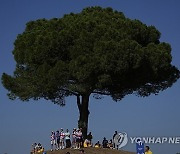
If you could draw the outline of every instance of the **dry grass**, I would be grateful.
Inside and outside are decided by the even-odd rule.
[[[134,152],[130,152],[117,150],[108,149],[98,148],[84,148],[85,154],[135,154]],[[70,149],[63,149],[65,150],[61,150],[50,152],[52,151],[47,151],[47,154],[66,154],[66,152],[70,152],[70,154],[80,154],[80,150]]]

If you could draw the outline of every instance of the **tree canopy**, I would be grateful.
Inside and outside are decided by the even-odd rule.
[[[12,76],[4,73],[2,77],[2,81],[4,86],[9,92],[8,96],[12,99],[18,98],[24,101],[31,99],[37,99],[44,98],[57,104],[64,105],[65,103],[64,98],[71,95],[79,96],[102,95],[109,95],[116,101],[120,100],[126,95],[131,94],[135,94],[139,96],[148,96],[151,94],[157,94],[161,91],[171,86],[179,77],[180,73],[178,69],[171,64],[172,60],[170,44],[160,41],[161,33],[153,26],[148,26],[140,21],[127,18],[123,13],[112,9],[112,8],[89,7],[82,10],[82,12],[76,14],[72,13],[65,15],[61,18],[54,18],[49,20],[43,19],[28,22],[23,33],[18,35],[14,43],[13,55],[16,62],[16,68]]]
[[[32,98],[36,99],[43,98],[51,100],[62,105],[64,104],[64,97],[76,94],[91,93],[109,95],[115,100],[119,100],[128,94],[135,93],[141,96],[147,96],[152,93],[156,94],[160,91],[169,87],[178,79],[179,75],[178,69],[171,65],[172,58],[171,55],[171,48],[169,44],[164,42],[160,42],[160,32],[153,26],[148,26],[140,21],[126,18],[122,12],[115,11],[110,8],[92,7],[84,9],[79,15],[71,13],[61,18],[55,18],[50,20],[42,19],[31,21],[26,24],[26,28],[23,33],[18,35],[16,41],[15,39],[13,54],[17,64],[14,72],[14,76],[3,74],[2,80],[4,85],[10,92],[10,98],[18,97],[23,100],[28,100]]]

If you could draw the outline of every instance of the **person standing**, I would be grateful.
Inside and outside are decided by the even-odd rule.
[[[64,144],[65,145],[64,141],[65,135],[63,131],[63,128],[61,128],[60,133],[60,149],[64,149],[65,148]]]
[[[65,138],[66,144],[66,148],[70,148],[71,147],[70,134],[69,130],[67,129],[65,133]]]
[[[53,151],[53,149],[54,149],[56,145],[56,141],[55,132],[52,131],[51,134],[50,139],[51,137],[51,151]]]
[[[149,146],[146,146],[145,149],[145,154],[152,154],[152,153]]]
[[[81,129],[78,129],[76,133],[77,141],[77,149],[80,149],[81,147],[82,138],[82,134]]]
[[[60,134],[58,129],[56,132],[56,150],[59,150],[60,148]]]
[[[72,132],[72,148],[76,148],[77,144],[76,146],[76,128],[74,128]]]
[[[116,149],[117,148],[115,144],[115,140],[114,142],[115,137],[118,133],[116,130],[113,136],[113,148]]]

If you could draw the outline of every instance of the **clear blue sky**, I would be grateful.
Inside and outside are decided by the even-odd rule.
[[[72,12],[76,13],[81,11],[85,7],[98,5],[104,7],[110,7],[123,12],[127,17],[140,20],[148,25],[155,25],[162,34],[161,40],[170,43],[172,47],[172,53],[173,59],[172,63],[180,69],[180,10],[180,0],[153,0],[149,1],[139,0],[134,1],[130,0],[13,0],[0,0],[0,73],[0,77],[4,71],[5,73],[12,74],[15,67],[15,62],[12,55],[13,43],[17,35],[24,31],[25,25],[28,21],[43,18],[49,19],[55,17],[61,17],[65,14]],[[180,103],[180,80],[170,88],[162,92],[157,96],[152,95],[146,98],[142,98],[131,95],[126,97],[120,102],[113,102],[110,97],[105,97],[100,100],[95,100],[92,96],[90,100],[90,107],[89,130],[94,134],[94,142],[101,139],[105,136],[109,139],[115,130],[127,132],[129,136],[180,136],[180,121],[179,117]],[[77,127],[78,111],[74,97],[67,98],[67,105],[63,108],[45,100],[25,102],[21,102],[20,100],[12,101],[6,96],[7,92],[0,82],[0,154],[8,153],[9,154],[28,154],[30,147],[33,142],[40,142],[44,145],[46,149],[50,149],[49,138],[51,130],[56,130],[62,127],[71,129]],[[174,154],[180,151],[180,145],[157,144],[155,145],[150,145],[154,154]],[[124,149],[126,150],[135,151],[135,145],[129,143]]]

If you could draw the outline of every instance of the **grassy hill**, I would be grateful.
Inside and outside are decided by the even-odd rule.
[[[130,152],[117,150],[110,149],[96,148],[84,148],[85,154],[135,154],[134,152]],[[65,150],[61,150],[50,152],[52,151],[47,151],[47,154],[66,154],[66,152],[70,152],[70,154],[80,154],[80,151],[75,149],[63,149]]]

